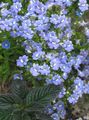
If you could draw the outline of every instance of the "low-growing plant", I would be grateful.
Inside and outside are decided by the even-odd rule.
[[[52,120],[52,118],[48,115],[47,114],[46,112],[45,114],[45,109],[48,104],[50,104],[51,101],[56,97],[60,90],[60,87],[59,86],[57,87],[53,85],[50,85],[42,87],[32,88],[28,88],[28,86],[27,86],[25,81],[23,81],[17,80],[13,82],[10,89],[8,93],[2,94],[0,96],[0,120]]]

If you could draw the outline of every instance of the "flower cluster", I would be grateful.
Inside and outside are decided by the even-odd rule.
[[[55,120],[55,117],[57,117],[58,116],[58,118],[56,120],[58,120],[59,118],[64,119],[66,114],[65,107],[64,107],[64,103],[62,101],[57,102],[56,104],[55,103],[53,107],[55,109],[57,110],[57,113],[55,113],[52,116],[54,119]],[[59,117],[60,116],[60,117]]]
[[[48,114],[53,114],[51,116],[53,119],[54,120],[64,119],[66,114],[65,107],[64,108],[64,103],[61,101],[59,101],[57,102],[52,105],[48,105],[46,108],[45,112]],[[55,101],[54,100],[54,102],[55,102]],[[58,112],[55,112],[56,111]]]
[[[83,12],[87,10],[88,10],[89,5],[87,4],[87,0],[79,0],[79,4],[77,5],[79,5],[79,9]]]
[[[89,35],[89,28],[84,29],[84,25],[82,20],[80,19],[82,15],[85,11],[89,10],[89,6],[86,0],[80,0],[77,4],[78,7],[77,12],[77,14],[75,10],[75,15],[74,17],[79,17],[79,19],[73,19],[73,18],[74,13],[70,13],[70,9],[69,9],[74,3],[75,5],[75,1],[67,0],[48,0],[47,2],[43,3],[38,0],[30,0],[30,4],[28,4],[27,9],[26,11],[22,10],[22,5],[20,1],[21,0],[13,0],[13,4],[8,8],[8,4],[6,3],[0,3],[0,28],[1,32],[6,31],[10,33],[10,36],[16,39],[18,38],[22,40],[22,44],[20,44],[24,47],[25,51],[25,54],[20,56],[19,57],[16,61],[17,67],[25,68],[24,69],[28,71],[27,72],[31,73],[29,75],[35,78],[39,78],[44,81],[45,81],[44,84],[52,84],[62,86],[62,89],[58,96],[58,98],[68,97],[67,98],[67,100],[74,105],[83,94],[89,94],[89,82],[87,85],[87,77],[89,77],[89,72],[88,74],[89,66],[89,55],[88,51],[83,47],[87,45],[84,43],[88,43]],[[56,108],[57,113],[52,113],[52,118],[55,120],[59,120],[59,118],[58,113],[63,120],[66,113],[63,103],[58,102],[54,106],[55,110]],[[8,40],[2,42],[2,47],[6,49],[10,48],[10,44]],[[22,78],[23,77],[18,74],[14,74],[14,79]],[[58,14],[53,12],[52,9],[57,7],[59,9]],[[80,30],[79,27],[83,27],[83,30]],[[78,13],[81,11],[81,15]],[[78,32],[80,32],[80,36],[79,34]],[[82,43],[82,39],[84,40]]]
[[[21,55],[17,61],[17,66],[23,67],[27,65],[28,60],[28,56],[24,55],[22,57]]]

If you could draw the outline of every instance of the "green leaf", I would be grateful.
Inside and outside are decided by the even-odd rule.
[[[5,95],[0,95],[0,109],[9,109],[11,107],[13,107],[11,106],[15,103],[14,99],[15,98],[11,96],[13,95],[7,94]]]
[[[17,80],[15,80],[12,84],[11,89],[11,93],[16,96],[18,96],[22,99],[24,99],[26,96],[28,92],[27,86],[25,81]]]
[[[9,109],[7,110],[0,110],[0,120],[13,120],[13,116],[11,115],[13,115],[13,111]]]
[[[32,120],[30,119],[36,120],[51,120],[51,118],[43,113],[45,111],[43,111],[47,104],[51,102],[52,98],[53,100],[59,92],[60,88],[60,86],[56,86],[50,85],[44,87],[34,88],[33,88],[28,91],[26,83],[23,81],[17,80],[15,81],[14,81],[11,87],[12,93],[0,95],[0,120]],[[36,118],[37,116],[35,115],[38,115],[39,119],[37,117],[37,119]],[[43,119],[42,117],[43,115]],[[34,116],[34,119],[33,118]]]
[[[30,116],[28,114],[24,114],[22,117],[22,120],[31,120]]]
[[[0,109],[7,109],[11,107],[15,108],[19,108],[17,107],[20,106],[23,102],[23,100],[18,96],[12,95],[14,94],[4,94],[0,95]]]
[[[29,93],[26,98],[26,103],[29,107],[30,109],[28,110],[33,110],[34,111],[38,110],[38,111],[45,108],[47,105],[49,103],[54,99],[59,92],[60,91],[60,87],[59,86],[55,86],[49,85],[48,86],[37,88],[33,88],[33,89],[29,91]]]
[[[0,110],[0,120],[22,120],[21,117],[21,112],[15,112],[14,109],[10,109],[6,110]]]

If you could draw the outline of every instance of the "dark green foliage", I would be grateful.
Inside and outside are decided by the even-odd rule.
[[[18,80],[17,80],[12,83],[10,92],[6,94],[1,94],[0,97],[0,120],[52,120],[52,118],[44,113],[44,110],[47,105],[54,99],[59,92],[60,88],[58,85],[58,87],[56,86],[50,85],[42,87],[35,88],[29,89],[26,84],[26,82]]]
[[[54,5],[50,7],[47,11],[47,16],[49,17],[53,14],[58,14],[59,16],[60,12],[60,8],[61,7],[57,6]]]
[[[18,96],[23,99],[25,98],[28,93],[28,89],[25,81],[22,81],[18,80],[18,82],[14,81],[11,86],[11,91],[13,95]]]
[[[87,0],[88,5],[89,4],[89,0]]]
[[[8,40],[10,43],[10,47],[9,49],[5,49],[1,47],[3,46],[0,46],[0,84],[5,84],[3,83],[9,82],[11,81],[13,76],[15,73],[19,73],[19,70],[16,66],[16,61],[20,55],[23,55],[25,51],[24,49],[20,44],[22,43],[23,39],[21,38],[16,38],[16,39],[11,37],[9,32],[1,32],[0,35],[0,43],[1,45],[3,41]]]
[[[49,0],[39,0],[40,2],[45,3]]]
[[[60,91],[59,90],[58,86],[56,89],[55,86],[46,86],[44,87],[36,88],[31,90],[28,95],[27,94],[26,101],[27,105],[31,106],[32,110],[34,110],[34,109],[38,111],[43,109],[46,107],[44,106],[48,106],[46,105],[52,101],[52,98],[53,100],[55,96],[56,98],[56,94]],[[35,107],[36,105],[36,109]]]

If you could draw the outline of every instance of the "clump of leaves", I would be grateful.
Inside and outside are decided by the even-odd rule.
[[[0,97],[0,120],[52,120],[52,118],[44,112],[46,106],[56,97],[59,92],[60,88],[59,86],[49,85],[43,87],[33,88],[28,88],[25,81],[24,81],[17,80],[12,83],[11,88],[9,92],[5,94],[1,94]]]

